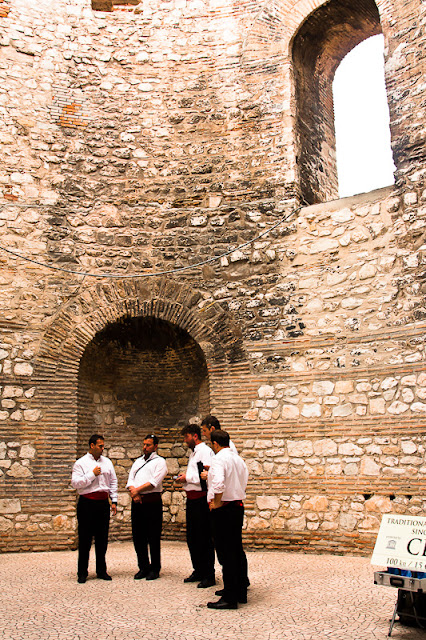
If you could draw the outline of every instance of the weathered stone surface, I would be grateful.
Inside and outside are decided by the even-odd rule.
[[[26,444],[21,446],[19,453],[19,455],[21,459],[25,458],[27,459],[31,459],[35,458],[36,454],[36,449],[30,445]]]
[[[13,522],[10,520],[2,516],[0,516],[0,533],[5,533],[3,534],[9,533],[12,531],[13,527]]]
[[[314,451],[312,441],[288,441],[287,443],[288,451],[289,455],[293,457],[299,457],[308,456],[312,455]]]
[[[362,474],[370,476],[380,476],[380,466],[375,462],[373,458],[366,456],[361,461],[360,470]]]
[[[15,514],[21,512],[21,503],[19,499],[0,499],[0,514]]]
[[[295,419],[299,417],[300,413],[300,412],[299,408],[293,405],[283,405],[282,410],[282,418],[284,419],[288,418],[289,419]]]
[[[326,511],[328,507],[329,503],[328,499],[325,496],[320,495],[314,496],[310,498],[303,503],[303,509],[312,511],[319,512]]]
[[[11,465],[11,466],[9,470],[7,471],[7,475],[16,478],[20,478],[31,477],[32,475],[30,469],[22,465],[17,462],[16,462]]]
[[[320,396],[331,395],[335,387],[335,383],[331,381],[317,381],[313,383],[312,392],[316,395]]]
[[[338,451],[340,455],[349,456],[357,456],[362,455],[363,451],[363,449],[353,443],[346,443],[339,445],[338,450]]]
[[[257,505],[260,510],[266,509],[270,509],[276,511],[279,507],[279,501],[277,497],[273,496],[269,496],[263,495],[265,496],[257,496],[256,501]]]

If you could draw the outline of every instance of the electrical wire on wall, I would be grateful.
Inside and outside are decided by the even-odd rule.
[[[227,251],[221,254],[193,264],[173,269],[158,271],[151,271],[132,274],[102,273],[98,274],[84,271],[77,271],[54,265],[33,259],[0,245],[0,250],[16,258],[48,269],[81,276],[96,278],[129,279],[138,278],[155,277],[175,274],[201,267],[218,261],[226,257],[239,250],[243,249],[266,236],[300,211],[302,207],[298,207],[278,220],[277,222],[254,238]]]

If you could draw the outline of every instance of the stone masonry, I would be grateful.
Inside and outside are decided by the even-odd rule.
[[[147,432],[158,432],[170,472],[165,484],[165,536],[175,540],[184,537],[184,498],[170,477],[186,466],[187,453],[179,436],[182,425],[211,412],[219,416],[250,468],[244,537],[249,546],[368,554],[384,512],[423,514],[426,506],[426,374],[425,365],[426,219],[424,87],[425,4],[418,0],[240,0],[135,0],[122,4],[113,0],[0,0],[0,483],[0,549],[6,551],[70,548],[75,544],[75,495],[70,486],[70,468],[94,431],[102,432],[119,477],[119,509],[110,536],[121,541],[130,538],[130,505],[124,482]],[[396,169],[394,186],[338,200],[331,82],[339,62],[358,42],[383,32],[392,147]]]

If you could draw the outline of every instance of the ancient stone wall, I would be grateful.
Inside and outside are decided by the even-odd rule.
[[[365,553],[372,545],[383,512],[422,514],[425,465],[424,418],[426,411],[424,333],[425,130],[422,115],[422,66],[424,6],[419,2],[377,1],[373,31],[382,29],[386,44],[386,74],[396,172],[396,186],[333,202],[335,175],[328,84],[321,86],[325,108],[309,120],[304,107],[319,88],[299,64],[301,45],[311,48],[323,6],[339,37],[321,48],[320,62],[332,77],[327,51],[340,58],[359,34],[349,34],[353,4],[344,0],[344,27],[334,4],[315,0],[252,2],[181,0],[110,6],[108,11],[93,11],[89,1],[11,0],[0,5],[0,191],[0,527],[3,550],[65,548],[75,541],[75,496],[69,485],[71,467],[92,430],[102,430],[120,479],[119,512],[111,536],[129,538],[129,502],[125,487],[126,474],[147,431],[158,431],[170,473],[165,486],[165,536],[183,537],[184,499],[169,477],[185,466],[186,456],[179,434],[181,425],[210,411],[219,415],[251,469],[244,534],[250,545]],[[300,128],[301,117],[316,143],[309,153]]]

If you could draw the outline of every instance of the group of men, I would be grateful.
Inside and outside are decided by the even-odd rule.
[[[186,491],[186,535],[193,571],[183,582],[188,583],[197,582],[198,589],[215,586],[215,548],[223,575],[223,588],[215,592],[219,599],[206,605],[213,609],[236,609],[239,603],[246,603],[248,586],[247,561],[242,542],[245,492],[248,478],[247,468],[226,431],[222,430],[216,416],[207,416],[200,425],[190,423],[180,431],[185,443],[191,451],[186,471],[173,478]],[[90,548],[94,537],[95,543],[97,578],[104,580],[112,580],[107,571],[105,556],[107,551],[110,510],[114,516],[117,509],[117,479],[112,462],[103,455],[104,437],[96,433],[89,439],[89,452],[74,464],[71,484],[79,493],[77,510],[79,545],[77,581],[84,584],[87,579]],[[162,483],[168,472],[166,462],[157,452],[159,441],[155,434],[149,434],[143,440],[143,455],[132,464],[126,487],[132,499],[131,510],[132,535],[138,563],[135,579],[155,580],[159,578],[161,567],[160,543],[163,518],[162,495]],[[201,430],[211,446],[202,441]]]

